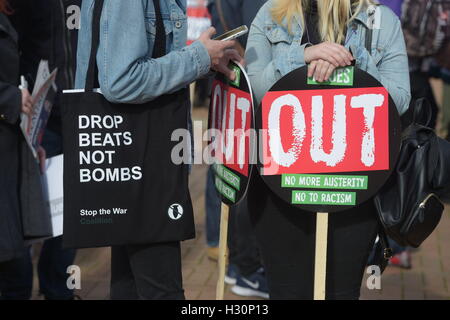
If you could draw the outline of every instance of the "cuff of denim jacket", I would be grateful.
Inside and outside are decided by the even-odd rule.
[[[287,51],[282,55],[277,56],[273,61],[275,68],[280,74],[282,76],[286,75],[289,72],[305,65],[304,56],[304,50],[308,44],[301,44],[301,40],[294,40]]]
[[[311,43],[307,43],[301,44],[301,39],[298,39],[293,41],[289,50],[288,54],[288,58],[291,65],[291,70],[294,70],[305,65],[306,65],[304,54],[306,47],[312,45]]]
[[[196,64],[197,66],[197,76],[200,77],[207,74],[210,70],[211,66],[211,59],[207,50],[205,46],[199,41],[194,41],[189,47],[193,50]]]

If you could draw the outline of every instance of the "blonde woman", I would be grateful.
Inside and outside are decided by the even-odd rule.
[[[309,65],[309,75],[320,81],[326,81],[336,68],[354,63],[377,79],[386,87],[393,99],[399,112],[403,113],[408,109],[410,98],[408,63],[400,22],[394,13],[385,6],[375,6],[371,0],[269,0],[259,12],[252,25],[248,39],[246,57],[248,72],[258,104],[264,95],[281,77],[302,66]],[[313,293],[315,233],[315,215],[292,207],[280,199],[265,186],[260,177],[256,176],[249,191],[249,209],[261,249],[266,269],[271,299],[312,299]],[[329,238],[326,299],[359,299],[360,287],[367,260],[377,234],[378,228],[375,208],[371,200],[358,207],[329,216]],[[365,47],[366,33],[369,28],[373,28],[371,53]]]

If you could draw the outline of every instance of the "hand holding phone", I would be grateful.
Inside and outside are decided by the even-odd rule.
[[[233,81],[235,77],[233,70],[229,69],[228,66],[230,60],[234,60],[240,63],[243,63],[243,58],[239,54],[234,48],[236,43],[230,40],[224,40],[220,41],[212,39],[215,33],[215,29],[212,27],[207,30],[203,32],[198,41],[203,44],[208,53],[211,60],[210,68],[215,71],[221,72],[231,80]]]

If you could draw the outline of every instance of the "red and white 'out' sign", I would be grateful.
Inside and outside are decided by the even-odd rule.
[[[320,173],[366,171],[389,170],[389,97],[385,88],[381,87],[367,88],[288,91],[276,91],[268,92],[262,103],[262,124],[267,133],[263,134],[264,156],[263,175],[275,175],[295,173]]]
[[[212,87],[212,107],[210,111],[210,128],[217,129],[220,133],[218,141],[215,142],[214,154],[214,158],[221,163],[243,175],[248,177],[249,156],[250,142],[248,138],[252,123],[252,101],[250,93],[241,90],[228,85],[221,81],[215,80]]]
[[[291,205],[310,212],[337,212],[346,210],[370,200],[386,182],[395,166],[400,146],[401,136],[400,119],[394,102],[380,82],[367,73],[353,66],[337,70],[331,81],[320,83],[307,77],[307,66],[291,72],[278,81],[266,94],[256,115],[256,128],[259,132],[258,139],[258,168],[263,180],[274,193]],[[343,74],[348,74],[348,79],[338,77]]]
[[[209,114],[209,125],[211,142],[209,146],[210,152],[214,159],[215,183],[216,189],[225,203],[231,206],[239,202],[244,196],[247,190],[252,166],[250,159],[255,142],[254,135],[254,117],[252,93],[248,78],[242,66],[233,63],[229,66],[235,71],[236,77],[235,81],[230,81],[221,74],[217,74],[212,86],[211,99]]]

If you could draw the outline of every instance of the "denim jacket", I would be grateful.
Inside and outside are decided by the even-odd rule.
[[[208,73],[210,68],[210,57],[205,47],[198,41],[186,47],[187,31],[186,0],[160,0],[167,41],[167,54],[161,58],[151,59],[156,32],[156,17],[152,0],[107,0],[104,4],[101,20],[100,33],[100,44],[97,56],[97,61],[99,72],[99,81],[102,92],[107,100],[114,103],[125,103],[138,104],[153,100],[159,96],[174,92],[186,86],[197,78]],[[84,0],[82,4],[81,17],[81,27],[79,35],[75,89],[84,89],[90,53],[91,41],[91,25],[94,0]]]
[[[348,26],[345,44],[345,48],[350,48],[356,61],[356,66],[370,74],[384,85],[392,97],[400,114],[404,113],[408,108],[411,97],[407,53],[399,19],[387,6],[378,6],[374,15],[374,20],[369,20],[369,15],[366,10],[361,11],[358,15]],[[307,44],[301,45],[303,31],[298,18],[294,19],[290,34],[286,27],[276,23],[272,18],[270,11],[275,0],[270,0],[261,8],[252,25],[247,43],[246,58],[248,73],[258,104],[272,85],[289,72],[305,65],[304,51]],[[373,27],[372,52],[369,54],[365,47],[365,31],[372,22]]]

